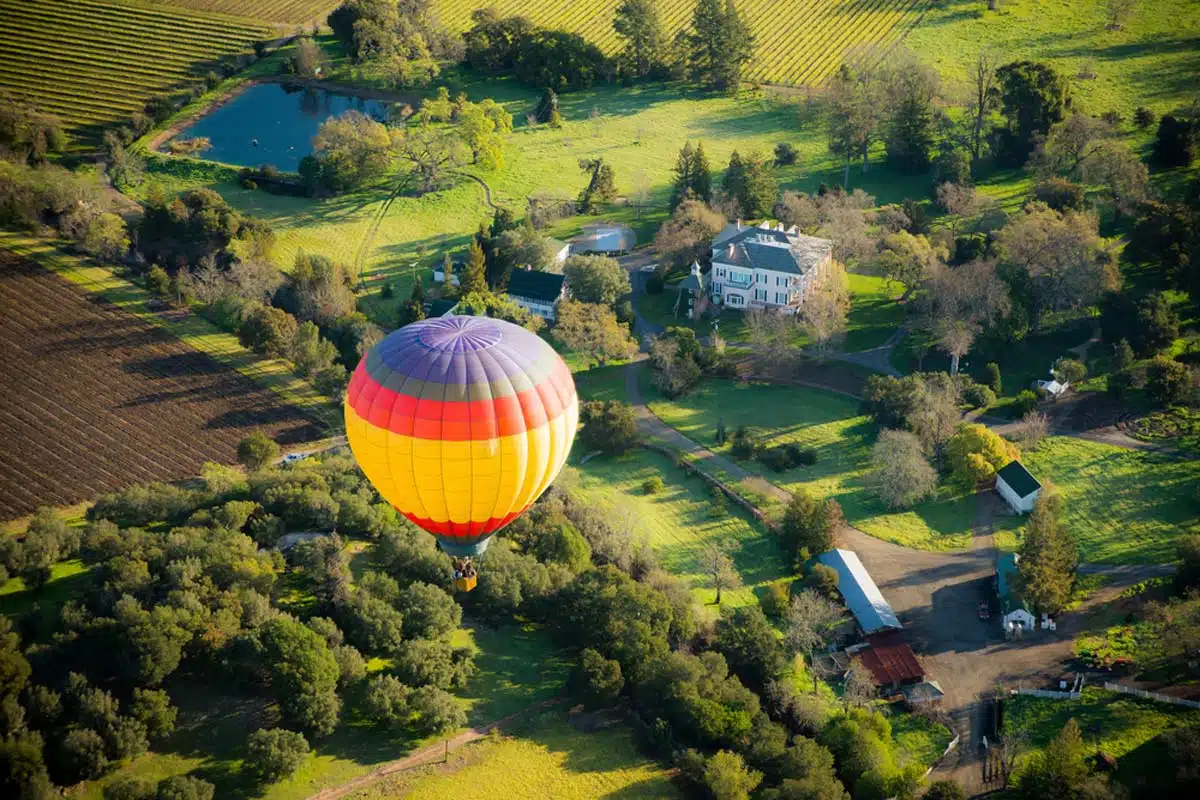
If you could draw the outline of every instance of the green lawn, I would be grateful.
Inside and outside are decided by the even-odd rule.
[[[860,414],[856,400],[830,392],[815,389],[709,380],[684,397],[670,402],[648,391],[652,409],[661,419],[695,440],[728,456],[729,445],[717,447],[713,440],[717,421],[722,417],[730,434],[740,425],[751,426],[771,444],[793,442],[816,451],[818,460],[814,466],[794,468],[782,473],[771,472],[757,462],[743,462],[744,468],[755,471],[788,491],[806,489],[818,497],[834,497],[841,504],[850,523],[872,535],[907,546],[931,550],[964,548],[969,542],[975,507],[974,496],[943,486],[937,497],[908,511],[890,512],[867,491],[864,479],[875,429],[867,417]]]
[[[731,505],[724,515],[714,517],[710,512],[710,495],[708,485],[701,477],[687,475],[664,456],[650,451],[639,450],[620,458],[599,457],[578,468],[579,484],[576,490],[589,503],[610,510],[618,524],[629,524],[631,529],[644,536],[659,556],[665,569],[690,581],[698,600],[710,604],[716,597],[697,565],[702,547],[709,542],[739,544],[734,559],[744,582],[744,589],[723,592],[722,604],[735,606],[755,602],[754,590],[788,576],[777,541],[759,525]],[[643,482],[656,474],[664,480],[665,488],[657,494],[646,496],[641,487]]]
[[[380,731],[356,717],[352,703],[347,702],[341,727],[327,738],[314,743],[314,752],[294,777],[268,787],[258,787],[242,768],[246,735],[260,727],[278,725],[275,709],[261,696],[241,694],[229,685],[214,686],[180,678],[171,680],[166,687],[180,712],[176,733],[153,752],[135,759],[100,781],[87,784],[77,797],[100,799],[103,786],[117,776],[136,776],[156,781],[174,774],[192,774],[217,784],[217,797],[250,796],[279,800],[298,799],[365,774],[380,763],[400,758],[413,748],[428,742]],[[471,725],[497,720],[561,692],[569,664],[560,657],[547,637],[535,629],[512,626],[493,628],[468,625],[457,637],[456,644],[474,643],[478,671],[468,687],[458,693],[468,706]]]
[[[1200,31],[1200,5],[1190,0],[1161,0],[1139,4],[1122,31],[1105,30],[1104,0],[1003,0],[997,12],[988,12],[984,2],[955,2],[930,4],[920,25],[910,32],[905,43],[940,71],[947,83],[968,83],[970,69],[982,47],[992,48],[1004,62],[1028,58],[1049,62],[1071,79],[1077,104],[1086,114],[1097,115],[1111,109],[1121,112],[1128,120],[1136,106],[1144,105],[1164,114],[1193,97],[1195,88],[1194,76],[1200,71],[1200,51],[1195,40]],[[1089,61],[1094,68],[1095,79],[1076,78]]]
[[[418,800],[480,796],[504,798],[571,800],[575,798],[673,798],[682,796],[662,766],[637,752],[630,728],[622,724],[591,731],[579,729],[566,720],[560,711],[542,715],[514,730],[513,734],[498,741],[484,739],[453,755],[446,767],[436,767],[388,778],[373,787],[348,795],[351,800],[380,800],[403,797]]]
[[[914,713],[894,714],[890,719],[893,736],[902,760],[901,767],[910,762],[928,767],[932,765],[949,744],[954,735],[948,728],[925,717]]]
[[[601,401],[616,400],[627,402],[626,385],[626,366],[622,364],[600,368],[598,367],[583,371],[573,373],[576,389],[581,401],[597,400]]]
[[[1099,749],[1118,759],[1118,778],[1127,775],[1134,777],[1164,775],[1165,748],[1155,737],[1170,728],[1200,725],[1200,711],[1155,702],[1087,686],[1079,701],[1065,701],[1019,696],[1006,700],[1005,729],[1028,731],[1033,753],[1044,748],[1070,718],[1074,718],[1079,725],[1089,751]]]
[[[80,558],[55,563],[51,568],[50,580],[37,592],[29,592],[22,578],[12,577],[0,584],[0,614],[16,620],[31,612],[36,604],[39,614],[34,634],[36,638],[49,638],[49,633],[55,629],[62,606],[71,598],[79,595],[94,578],[92,568],[84,564]]]
[[[1035,451],[1027,453],[1022,460],[1039,480],[1053,482],[1065,499],[1065,523],[1076,538],[1082,561],[1126,563],[1159,563],[1173,560],[1175,539],[1186,534],[1200,531],[1200,508],[1195,497],[1200,483],[1200,461],[1184,460],[1067,437],[1050,437]]]

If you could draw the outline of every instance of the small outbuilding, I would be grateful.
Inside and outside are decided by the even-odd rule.
[[[909,707],[924,706],[940,703],[944,697],[944,691],[936,680],[929,680],[903,687],[902,692]]]
[[[860,661],[870,672],[877,686],[894,690],[906,685],[918,683],[924,679],[924,671],[909,645],[904,640],[902,631],[890,630],[867,637],[869,646],[857,652]]]
[[[1012,461],[997,472],[996,479],[996,490],[1005,500],[1015,513],[1022,514],[1032,511],[1034,504],[1042,489],[1040,482],[1018,461]]]
[[[437,318],[445,316],[453,316],[458,304],[458,300],[439,298],[426,303],[426,316],[429,318]]]
[[[551,322],[555,320],[557,303],[566,297],[565,275],[526,269],[517,269],[512,272],[507,289],[508,297],[523,308]]]
[[[1000,606],[1002,626],[1007,635],[1034,630],[1036,618],[1026,606],[1023,599],[1014,584],[1018,571],[1019,555],[1011,552],[1000,554],[996,564],[996,588]]]

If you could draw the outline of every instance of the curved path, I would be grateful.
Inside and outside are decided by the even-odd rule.
[[[565,703],[566,698],[557,697],[541,701],[494,722],[466,730],[450,739],[427,746],[411,753],[403,758],[382,764],[366,774],[335,787],[327,788],[309,796],[307,800],[336,800],[356,791],[370,786],[388,776],[416,767],[435,762],[449,752],[456,751],[469,743],[485,737],[494,729],[500,728],[532,713]]]
[[[499,206],[494,203],[491,188],[483,179],[473,174],[465,172],[458,172],[459,175],[475,182],[483,188],[485,204],[494,211],[499,210]]]

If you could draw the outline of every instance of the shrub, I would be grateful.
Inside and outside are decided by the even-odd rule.
[[[741,425],[735,431],[730,444],[731,452],[735,458],[742,460],[754,458],[759,450],[761,445],[747,426]]]
[[[1131,371],[1127,370],[1122,370],[1109,375],[1107,382],[1106,393],[1111,397],[1118,400],[1122,400],[1126,398],[1133,387],[1134,381],[1134,377]]]
[[[1165,115],[1160,119],[1153,151],[1154,159],[1164,167],[1189,167],[1196,157],[1197,140],[1196,124],[1188,118]]]
[[[156,796],[157,800],[213,800],[215,789],[214,785],[201,779],[184,775],[176,775],[167,778],[159,783]]]
[[[1134,113],[1133,120],[1136,127],[1143,130],[1148,128],[1157,122],[1157,114],[1151,109],[1143,106],[1137,108]]]
[[[786,166],[796,164],[798,153],[795,147],[789,143],[778,143],[775,148],[775,164],[778,166]]]
[[[656,494],[662,491],[664,487],[664,483],[661,477],[656,475],[648,478],[642,483],[642,490],[646,495]]]
[[[605,402],[595,401],[585,402],[580,410],[580,420],[582,427],[580,433],[580,440],[588,450],[598,450],[609,455],[620,455],[637,446],[641,439],[632,406],[615,400]]]
[[[1059,381],[1076,386],[1085,380],[1087,376],[1087,369],[1083,362],[1076,359],[1072,359],[1060,358],[1055,362],[1053,371],[1055,376]]]
[[[1015,414],[1019,416],[1023,416],[1036,408],[1038,403],[1038,397],[1033,391],[1028,389],[1020,392],[1015,399],[1012,405],[1012,409]]]
[[[1037,183],[1034,192],[1035,199],[1045,204],[1056,211],[1080,210],[1084,207],[1085,197],[1084,187],[1061,177],[1052,177]]]
[[[238,446],[237,455],[238,461],[250,471],[257,471],[274,462],[280,456],[280,448],[273,440],[261,431],[257,431],[241,441]]]
[[[1181,403],[1190,395],[1193,382],[1191,372],[1186,365],[1163,356],[1157,356],[1147,370],[1146,390],[1150,397],[1159,404],[1164,406]]]
[[[580,658],[572,676],[572,688],[583,700],[586,707],[592,709],[610,707],[616,703],[624,686],[620,665],[617,661],[605,657],[592,648],[585,648],[581,653]]]
[[[787,585],[783,583],[774,583],[769,585],[761,601],[763,612],[768,616],[774,618],[780,618],[786,613],[790,600],[790,593]]]
[[[995,394],[999,395],[1002,390],[1002,379],[1000,369],[996,362],[989,362],[985,367],[985,377],[982,383],[992,390]]]
[[[785,472],[791,465],[791,460],[784,448],[779,446],[766,449],[759,453],[758,460],[774,472]]]
[[[995,404],[997,399],[994,391],[987,386],[976,383],[971,383],[964,388],[962,395],[965,402],[973,408],[978,408],[985,409],[990,407]]]

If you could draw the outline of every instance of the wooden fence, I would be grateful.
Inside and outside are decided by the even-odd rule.
[[[1105,682],[1103,686],[1107,690],[1135,696],[1157,702],[1166,703],[1193,709],[1200,709],[1200,702],[1178,698],[1160,693],[1148,691],[1117,683]]]
[[[1037,689],[1018,688],[1012,691],[1018,694],[1028,695],[1045,699],[1066,700],[1078,700],[1081,696],[1080,692],[1057,691]]]

